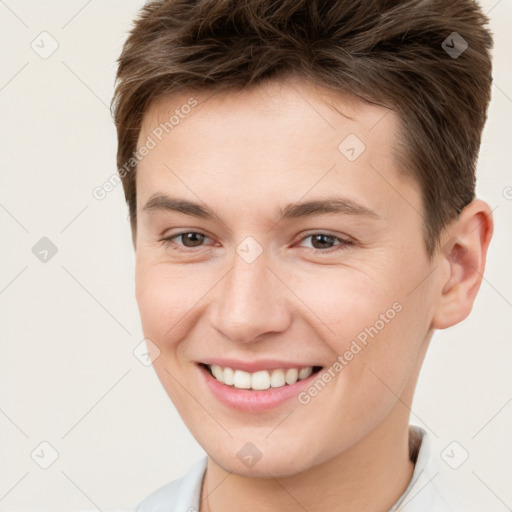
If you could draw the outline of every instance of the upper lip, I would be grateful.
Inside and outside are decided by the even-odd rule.
[[[237,369],[252,373],[257,371],[266,370],[290,368],[297,368],[312,367],[316,366],[320,367],[322,366],[309,363],[296,362],[287,360],[288,361],[273,359],[267,359],[247,361],[233,359],[215,358],[207,358],[198,362],[207,365],[217,365],[221,367],[228,367],[236,370]]]

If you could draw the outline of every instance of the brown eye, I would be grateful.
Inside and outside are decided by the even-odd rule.
[[[184,248],[190,249],[202,246],[205,239],[209,239],[206,235],[196,232],[183,232],[163,239],[162,242],[166,245],[172,245]]]
[[[308,239],[312,239],[310,245],[305,247],[316,250],[321,253],[324,252],[331,252],[337,250],[341,250],[346,247],[354,243],[350,240],[349,240],[325,233],[315,233],[304,237],[301,241],[302,242]]]
[[[184,246],[187,247],[195,247],[200,246],[203,241],[205,237],[205,236],[199,233],[191,232],[187,232],[189,233],[183,233],[179,235],[177,235],[177,239],[181,237],[181,241],[182,241]]]
[[[336,237],[330,235],[322,234],[317,234],[315,235],[311,235],[312,245],[315,249],[326,249],[331,248],[333,243],[335,243]]]

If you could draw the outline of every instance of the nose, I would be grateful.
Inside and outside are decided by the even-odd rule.
[[[263,253],[256,260],[249,263],[235,253],[232,268],[218,288],[212,320],[213,327],[230,340],[241,343],[249,343],[268,339],[269,335],[275,335],[286,330],[289,326],[292,316],[288,301],[290,293],[282,282],[268,266]]]

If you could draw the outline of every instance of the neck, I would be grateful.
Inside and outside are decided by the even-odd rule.
[[[224,512],[234,510],[238,512],[253,512],[256,503],[259,509],[268,512],[294,512],[301,509],[310,512],[318,512],[328,510],[339,512],[380,512],[389,510],[405,490],[412,476],[414,465],[409,456],[409,434],[408,419],[401,414],[401,423],[398,429],[396,419],[390,418],[349,449],[324,463],[297,474],[278,478],[254,478],[237,475],[226,471],[209,458],[201,499],[201,512]]]

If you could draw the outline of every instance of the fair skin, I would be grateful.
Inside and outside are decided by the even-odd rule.
[[[150,151],[137,168],[136,293],[144,333],[161,351],[153,364],[161,383],[194,437],[209,455],[200,512],[292,511],[383,512],[391,507],[408,486],[414,466],[408,456],[408,424],[415,385],[433,331],[454,325],[468,316],[480,285],[493,226],[490,206],[475,199],[443,232],[441,247],[430,261],[424,246],[421,192],[415,181],[398,174],[392,148],[399,120],[395,113],[309,84],[274,82],[240,92],[171,95],[155,101],[145,115],[139,139],[141,145],[154,128],[194,95],[200,104]],[[241,411],[218,400],[206,384],[199,363],[213,356],[245,361],[276,359],[323,367],[315,379],[348,350],[353,340],[397,302],[403,307],[333,379],[306,405],[295,397],[261,412]],[[336,196],[358,203],[371,212],[338,212],[278,219],[278,209],[297,202],[320,200]],[[212,210],[217,217],[203,218],[161,207],[144,208],[155,193],[193,202]],[[337,147],[350,134],[355,134],[367,148],[352,162]],[[250,264],[237,253],[237,246],[250,235],[263,251]],[[257,447],[262,457],[252,466],[243,463],[236,453],[249,441]],[[189,240],[182,233],[199,233]]]

